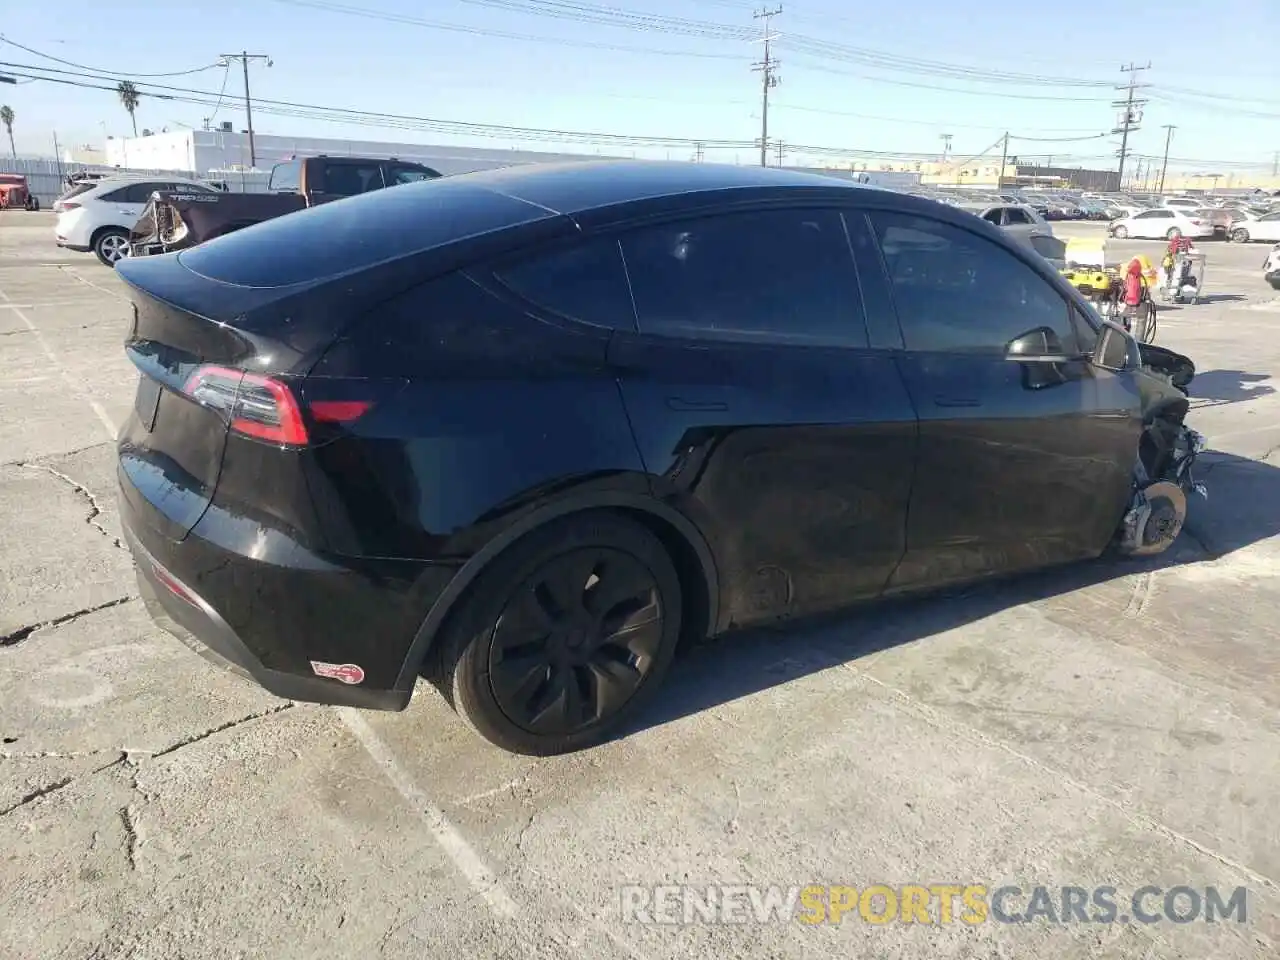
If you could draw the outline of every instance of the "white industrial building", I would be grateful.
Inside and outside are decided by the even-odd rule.
[[[527,151],[282,136],[255,134],[254,143],[257,170],[269,170],[273,164],[298,156],[314,155],[392,157],[424,163],[447,175],[525,163],[583,159],[594,154],[562,154]],[[138,169],[185,171],[203,175],[211,171],[252,169],[248,134],[222,130],[179,130],[135,138],[113,139],[107,142],[107,165]]]
[[[248,135],[224,129],[204,131],[188,129],[106,141],[107,165],[126,169],[176,171],[225,177],[229,171],[269,170],[274,164],[293,157],[313,155],[391,157],[424,163],[446,175],[450,175],[520,164],[606,158],[600,153],[569,154],[520,150],[264,135],[254,135],[256,164],[251,164]],[[814,171],[894,187],[903,187],[920,182],[918,173],[866,171],[866,164],[859,164],[859,172],[853,173],[851,165]],[[265,181],[264,174],[243,179]]]

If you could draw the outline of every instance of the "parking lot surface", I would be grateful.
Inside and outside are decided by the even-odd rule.
[[[865,611],[819,626],[742,635],[686,651],[651,710],[627,737],[577,756],[537,760],[506,755],[473,737],[425,683],[405,714],[372,714],[280,701],[210,665],[152,626],[142,610],[117,523],[112,436],[131,406],[136,378],[121,349],[129,309],[121,282],[89,256],[57,251],[49,214],[0,215],[0,957],[24,958],[580,957],[585,958],[866,957],[1255,958],[1280,956],[1280,652],[1280,394],[1280,297],[1260,279],[1265,247],[1208,243],[1208,302],[1161,311],[1159,340],[1197,361],[1191,424],[1210,440],[1200,471],[1210,500],[1193,502],[1187,532],[1168,554],[1150,561],[1100,562]],[[839,922],[661,922],[660,893],[634,894],[654,910],[627,911],[628,886],[809,886],[1019,886],[1003,905],[982,922],[872,922],[854,908]],[[1129,894],[1147,885],[1156,915],[1172,887],[1247,892],[1247,915],[1185,922],[1128,917]],[[1118,889],[1117,922],[1025,918],[1034,886]],[[1159,247],[1113,243],[1119,253]]]

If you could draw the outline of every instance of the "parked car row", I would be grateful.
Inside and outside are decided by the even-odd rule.
[[[295,159],[274,165],[268,194],[229,193],[222,185],[182,177],[84,176],[69,180],[67,190],[52,206],[58,216],[54,238],[59,247],[95,254],[102,263],[112,267],[124,258],[179,250],[303,208],[384,187],[439,177],[439,172],[420,164],[396,160],[325,156]]]

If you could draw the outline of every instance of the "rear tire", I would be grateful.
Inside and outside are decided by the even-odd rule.
[[[603,510],[554,521],[518,540],[484,570],[449,617],[435,644],[440,652],[438,678],[456,711],[483,737],[506,751],[547,757],[582,749],[602,742],[639,711],[660,684],[674,654],[682,628],[682,590],[677,570],[661,541],[641,524]]]
[[[1111,233],[1114,238],[1123,240],[1128,238],[1129,234],[1127,228],[1123,226],[1117,226]]]
[[[93,252],[104,265],[114,268],[116,263],[128,256],[129,238],[128,232],[120,228],[111,227],[100,231],[93,240]]]
[[[1240,228],[1233,231],[1230,236],[1230,239],[1235,242],[1242,243],[1248,243],[1250,240],[1248,229]]]

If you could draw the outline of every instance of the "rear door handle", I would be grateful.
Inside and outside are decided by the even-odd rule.
[[[708,401],[688,400],[678,397],[668,397],[665,404],[674,411],[689,412],[721,412],[728,411],[728,403],[721,401]]]
[[[958,397],[937,395],[934,399],[936,405],[942,407],[977,407],[982,405],[978,398],[968,397]]]

